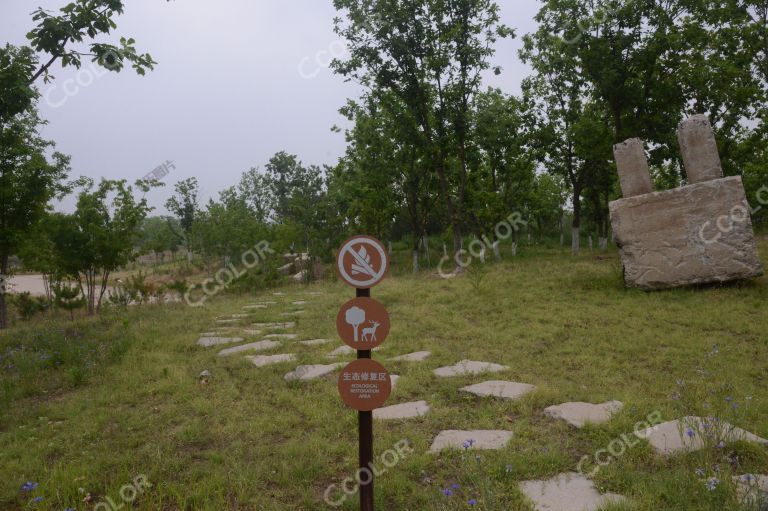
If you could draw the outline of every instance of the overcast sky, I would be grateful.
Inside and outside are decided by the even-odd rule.
[[[331,133],[331,126],[347,126],[338,111],[348,97],[358,97],[359,89],[328,70],[327,62],[345,48],[333,31],[334,8],[331,0],[182,0],[130,0],[123,15],[117,19],[118,31],[103,42],[116,41],[119,36],[133,37],[140,52],[149,52],[159,65],[142,78],[129,69],[119,74],[107,73],[88,62],[79,72],[73,68],[52,67],[53,84],[41,84],[40,112],[50,123],[43,130],[44,137],[56,142],[58,150],[72,156],[72,176],[137,180],[168,160],[173,163],[164,188],[150,192],[149,198],[158,215],[165,212],[163,204],[177,181],[194,176],[198,178],[204,202],[238,181],[241,174],[252,166],[262,167],[274,153],[283,150],[296,154],[306,164],[334,164],[345,149],[343,133]],[[0,0],[0,43],[24,44],[33,23],[30,14],[37,6],[57,10],[68,2],[64,0]],[[485,84],[518,94],[521,80],[530,72],[517,58],[520,39],[499,43],[493,64],[504,67],[501,76],[488,75]],[[498,0],[503,22],[522,34],[532,32],[539,0]],[[71,209],[71,200],[64,203],[63,209]]]

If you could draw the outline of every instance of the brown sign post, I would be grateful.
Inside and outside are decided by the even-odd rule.
[[[337,331],[344,342],[357,350],[357,359],[346,366],[339,376],[338,387],[343,403],[358,411],[359,433],[359,469],[369,469],[373,464],[373,422],[372,411],[384,404],[391,391],[391,380],[388,372],[380,363],[371,360],[371,350],[385,340],[389,332],[389,315],[383,305],[370,298],[370,289],[384,278],[389,268],[387,252],[382,242],[368,236],[355,236],[344,242],[337,255],[337,271],[340,278],[349,285],[356,288],[356,298],[343,305],[337,317]],[[374,511],[374,478],[371,470],[370,483],[360,485],[360,511]]]

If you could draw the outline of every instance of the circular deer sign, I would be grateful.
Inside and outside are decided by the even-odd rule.
[[[388,269],[388,259],[385,247],[380,241],[368,236],[356,236],[343,243],[337,255],[337,270],[340,277],[348,284],[356,288],[365,289],[375,286],[383,279]]]
[[[382,406],[391,393],[391,382],[389,374],[385,368],[379,363],[369,359],[358,359],[348,364],[339,375],[338,389],[344,404],[358,411],[371,411]]]
[[[382,344],[390,332],[390,320],[388,312],[381,303],[371,298],[359,297],[349,301],[342,306],[337,316],[336,324],[338,334],[345,344],[357,350],[369,350]]]

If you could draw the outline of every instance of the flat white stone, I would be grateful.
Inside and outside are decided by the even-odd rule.
[[[260,367],[281,363],[286,362],[291,362],[296,360],[296,356],[293,354],[279,354],[277,355],[270,355],[246,356],[246,358],[252,362],[255,366]]]
[[[336,370],[344,365],[343,363],[337,363],[335,364],[323,365],[319,364],[313,365],[306,365],[298,366],[295,370],[288,373],[283,377],[287,381],[292,381],[296,380],[301,381],[306,381],[320,378],[332,373]]]
[[[279,302],[273,301],[261,301],[260,302],[256,302],[253,304],[248,305],[250,306],[252,305],[257,306],[264,306],[275,305]]]
[[[451,377],[465,375],[478,374],[488,372],[497,372],[507,370],[507,366],[486,362],[482,362],[467,360],[463,360],[452,366],[443,367],[433,370],[434,374],[439,377]]]
[[[426,401],[415,401],[417,402],[412,402],[393,405],[373,410],[373,418],[381,420],[391,420],[413,418],[425,415],[429,412],[430,408]]]
[[[397,375],[390,374],[391,388],[391,389],[393,392],[395,388],[398,381],[399,381],[400,377],[401,376]]]
[[[264,339],[281,339],[292,340],[298,338],[298,334],[269,334],[264,336]]]
[[[739,499],[742,503],[746,504],[749,509],[765,509],[760,505],[765,506],[768,504],[768,475],[762,475],[747,474],[739,476],[734,476],[733,481],[736,486]]]
[[[310,302],[303,300],[297,300],[299,301],[294,301],[293,300],[292,305],[298,306],[302,306],[307,304]]]
[[[285,293],[283,292],[273,292],[272,294],[275,296],[285,296]]]
[[[401,361],[414,362],[423,361],[431,355],[431,352],[427,351],[419,351],[399,356],[393,357],[388,360],[393,361]]]
[[[702,417],[690,417],[667,422],[636,432],[638,438],[647,439],[653,448],[660,454],[670,454],[682,451],[694,451],[702,448],[704,444],[700,432],[706,431],[707,420]],[[768,440],[762,438],[740,428],[733,426],[726,422],[721,422],[716,427],[718,432],[722,432],[723,440],[728,441],[739,440],[763,444],[768,444]],[[689,436],[689,430],[694,434]]]
[[[599,494],[592,481],[577,473],[565,473],[548,480],[525,481],[520,483],[521,490],[534,504],[535,511],[596,511],[608,504],[622,502],[626,500],[623,496],[615,494]]]
[[[321,292],[306,292],[305,295],[312,296],[320,296],[325,295],[325,293]]]
[[[471,430],[467,431],[455,430],[445,430],[440,432],[434,440],[429,451],[434,453],[446,449],[463,449],[466,442],[472,442],[468,449],[501,449],[508,443],[513,436],[513,432],[504,430]]]
[[[229,348],[223,350],[218,353],[219,356],[226,356],[247,351],[263,351],[276,348],[282,344],[277,341],[259,341]]]
[[[601,404],[594,404],[583,402],[569,402],[557,405],[547,407],[544,411],[547,416],[557,420],[563,420],[576,427],[581,428],[587,423],[599,424],[609,421],[613,415],[621,411],[623,407],[623,403],[616,401],[611,401]]]
[[[248,305],[241,307],[245,310],[250,310],[263,309],[267,308],[267,305],[263,304],[254,304],[252,305]]]
[[[240,322],[240,320],[238,319],[218,319],[217,318],[216,323],[221,324],[232,324]]]
[[[242,329],[242,331],[245,335],[252,336],[257,336],[262,334],[262,330],[248,329]]]
[[[283,316],[293,316],[303,314],[306,312],[303,310],[295,310],[297,311],[292,311],[284,312],[279,315]]]
[[[496,397],[514,400],[518,399],[527,394],[533,391],[536,387],[530,384],[507,381],[492,380],[476,384],[461,388],[460,390],[466,392],[483,397]]]
[[[332,342],[328,339],[310,339],[312,340],[307,340],[299,341],[299,345],[300,344],[307,346],[311,346],[322,345]]]
[[[326,355],[326,358],[335,358],[341,356],[356,354],[357,350],[347,345],[342,345]],[[371,351],[378,351],[379,349],[378,346]]]
[[[282,322],[280,323],[255,323],[251,325],[258,328],[277,329],[288,329],[296,327],[296,322]]]
[[[235,343],[244,341],[244,339],[239,337],[226,338],[224,337],[201,337],[197,342],[198,345],[206,347]]]

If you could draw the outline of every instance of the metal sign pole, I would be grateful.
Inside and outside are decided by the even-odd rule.
[[[373,464],[373,426],[372,411],[358,411],[359,435],[359,465],[361,471],[360,476],[362,479],[362,470],[366,470],[370,478],[370,482],[360,485],[360,511],[374,511],[374,476],[372,468]],[[357,359],[371,359],[371,350],[357,350]],[[356,297],[370,298],[370,289],[356,289]]]

